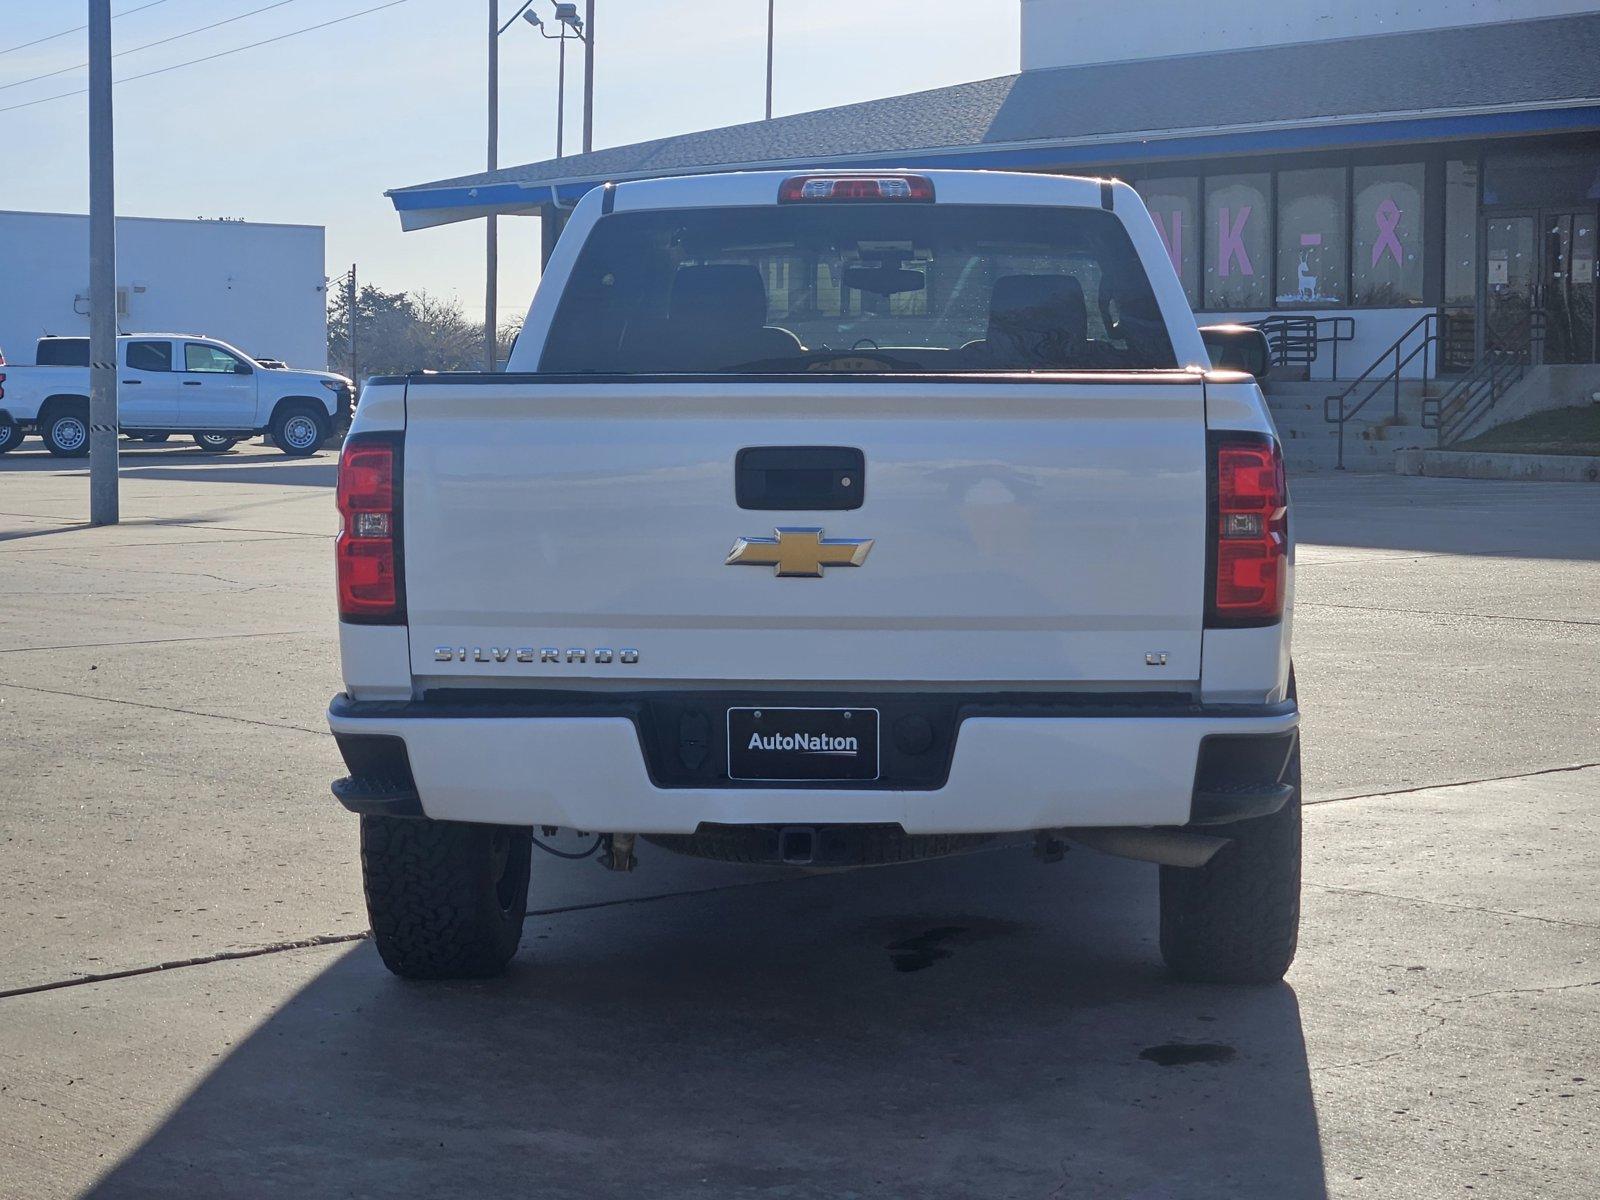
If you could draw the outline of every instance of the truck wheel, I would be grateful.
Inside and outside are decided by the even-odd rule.
[[[1301,858],[1300,752],[1297,746],[1284,779],[1294,784],[1294,794],[1277,814],[1206,830],[1233,840],[1201,868],[1160,868],[1160,942],[1163,959],[1172,973],[1186,980],[1222,983],[1269,983],[1281,979],[1295,957],[1300,916]]]
[[[376,946],[385,965],[398,976],[414,979],[478,978],[499,974],[517,951],[525,915],[532,843],[531,828],[364,815],[361,819],[361,852],[367,908]]]
[[[50,454],[60,457],[81,457],[89,453],[89,424],[87,408],[74,404],[61,404],[52,409],[47,417],[39,422],[39,431]]]
[[[212,453],[222,453],[231,449],[237,442],[238,438],[222,433],[197,432],[191,435],[202,450]]]
[[[13,420],[0,420],[0,454],[4,454],[19,445],[24,438],[19,424]]]
[[[274,414],[270,432],[278,448],[287,455],[297,457],[309,456],[318,450],[329,435],[329,427],[327,417],[309,404],[286,405]]]

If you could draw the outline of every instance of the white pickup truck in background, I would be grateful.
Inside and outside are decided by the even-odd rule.
[[[135,334],[117,337],[119,423],[122,434],[146,440],[163,440],[173,433],[190,434],[203,449],[219,452],[252,435],[267,433],[287,456],[314,454],[351,408],[352,381],[330,372],[267,368],[233,346],[207,337],[177,334]],[[40,338],[34,366],[10,363],[0,368],[0,454],[14,448],[30,433],[37,432],[52,455],[72,458],[89,453],[89,338],[77,336]]]
[[[1160,950],[1179,978],[1241,982],[1279,979],[1294,957],[1300,908],[1299,720],[1289,654],[1293,558],[1282,458],[1264,398],[1251,375],[1214,369],[1157,231],[1134,190],[1117,182],[1007,173],[884,171],[799,175],[765,172],[631,182],[592,191],[577,207],[552,256],[505,374],[392,376],[367,382],[340,462],[337,564],[343,687],[328,716],[350,774],[333,791],[361,820],[362,860],[375,943],[390,969],[412,978],[482,975],[502,969],[519,943],[533,855],[557,829],[583,831],[606,867],[631,870],[637,839],[717,860],[837,867],[912,860],[1028,833],[1048,861],[1069,841],[1160,863]]]

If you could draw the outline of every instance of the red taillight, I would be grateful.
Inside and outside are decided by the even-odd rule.
[[[1207,623],[1211,625],[1266,624],[1281,619],[1285,602],[1288,498],[1281,451],[1275,440],[1263,437],[1246,440],[1223,439],[1215,443],[1215,466],[1213,582]]]
[[[341,454],[336,498],[343,522],[335,547],[340,618],[345,620],[372,624],[399,624],[405,621],[400,555],[400,442],[398,434],[367,434],[348,437]]]
[[[925,177],[913,175],[849,176],[797,176],[784,180],[780,186],[778,197],[779,203],[812,202],[891,201],[931,202],[935,199],[932,181]]]

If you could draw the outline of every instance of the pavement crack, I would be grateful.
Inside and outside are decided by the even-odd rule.
[[[256,638],[309,636],[312,631],[302,629],[253,633],[237,633],[160,638],[134,639],[119,641],[12,647],[0,648],[0,654],[5,654],[145,645],[251,639]]]
[[[1311,1072],[1335,1071],[1372,1066],[1411,1054],[1421,1049],[1424,1041],[1448,1023],[1449,1017],[1435,1010],[1448,1005],[1460,1005],[1470,1001],[1503,996],[1542,994],[1599,986],[1600,979],[1569,983],[1489,990],[1448,997],[1437,997],[1424,1003],[1415,1014],[1431,1023],[1413,1032],[1408,1046],[1382,1054],[1344,1062],[1310,1067]]]
[[[1360,888],[1307,882],[1305,886],[1333,894],[1370,897],[1442,908],[1463,912],[1473,912],[1568,927],[1589,929],[1600,928],[1600,924],[1498,909],[1489,907],[1438,900]]]
[[[221,952],[110,972],[77,975],[69,978],[0,991],[0,1000],[92,984],[136,977],[189,967],[253,958],[295,950],[360,941],[370,937],[369,930],[356,933],[321,935],[239,950]]]
[[[1304,800],[1303,805],[1307,807],[1365,799],[1376,799],[1442,789],[1470,786],[1476,784],[1511,781],[1553,774],[1577,772],[1600,767],[1600,761],[1545,768],[1505,775],[1483,777],[1464,780],[1422,784],[1388,791],[1347,795]]]
[[[272,729],[302,732],[321,737],[332,737],[330,731],[291,724],[272,722],[226,714],[214,713],[154,703],[47,688],[4,681],[0,681],[0,689],[12,689],[62,697],[115,704],[151,710],[233,722]]]
[[[1364,605],[1296,600],[1296,608],[1327,608],[1378,613],[1392,613],[1450,618],[1582,626],[1590,627],[1600,625],[1600,619],[1538,617],[1522,615],[1440,611],[1372,605]]]

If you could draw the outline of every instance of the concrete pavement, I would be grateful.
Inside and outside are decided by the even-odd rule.
[[[84,473],[25,450],[0,459],[0,992],[50,987],[0,999],[0,1195],[479,1195],[495,1187],[533,1195],[1298,1197],[1593,1194],[1600,1115],[1592,1027],[1600,1001],[1600,899],[1590,862],[1600,790],[1600,761],[1600,496],[1580,486],[1322,475],[1294,482],[1301,555],[1295,650],[1308,740],[1307,905],[1302,954],[1285,988],[1177,988],[1158,972],[1152,869],[1077,852],[1050,868],[1015,849],[892,870],[799,878],[646,854],[637,874],[614,878],[587,864],[539,863],[524,951],[507,981],[417,988],[390,979],[363,941],[286,948],[364,930],[352,822],[325,793],[340,765],[320,715],[337,682],[330,583],[332,456],[296,463],[256,446],[216,459],[176,446],[127,454],[123,526],[86,530]],[[192,961],[160,972],[85,984],[84,977]]]

